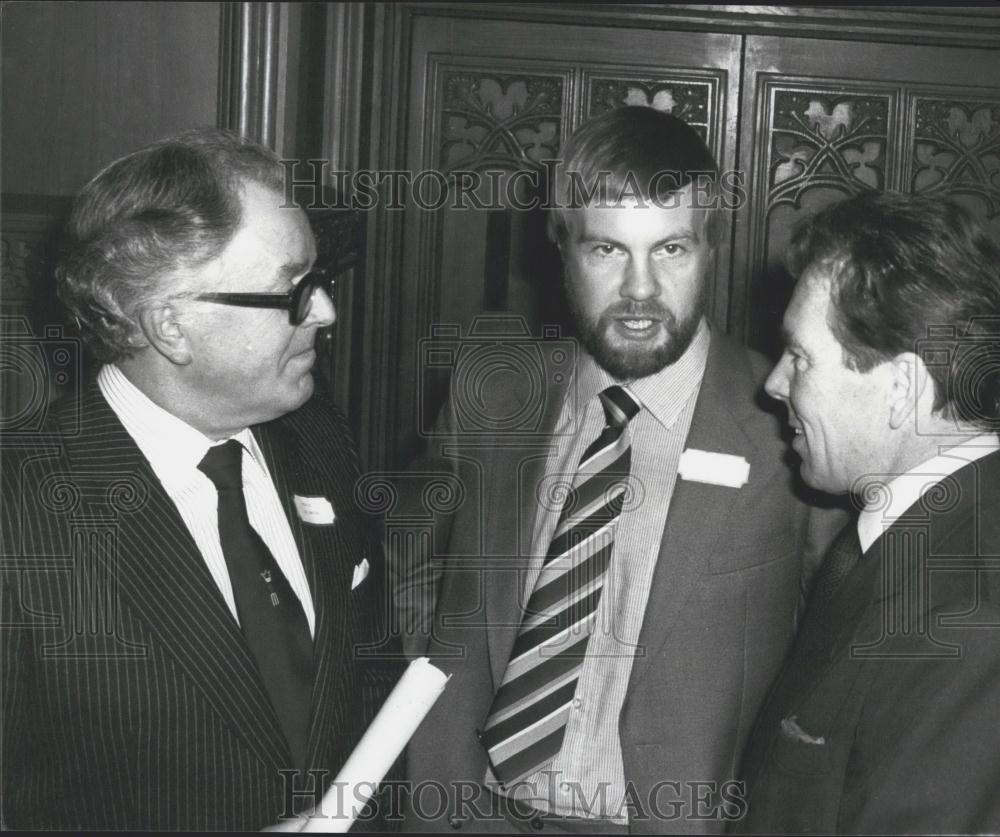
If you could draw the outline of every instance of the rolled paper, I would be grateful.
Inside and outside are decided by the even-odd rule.
[[[448,677],[425,656],[412,661],[325,794],[320,806],[309,815],[299,831],[317,833],[343,833],[347,832],[438,698],[445,688]]]

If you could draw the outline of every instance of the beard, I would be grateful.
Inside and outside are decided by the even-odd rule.
[[[654,374],[674,363],[686,352],[696,333],[704,311],[705,294],[703,289],[689,316],[679,322],[673,313],[656,300],[638,301],[624,299],[611,305],[594,318],[585,311],[571,283],[567,281],[566,288],[572,322],[584,347],[597,363],[615,379],[621,381],[643,378]],[[650,345],[646,342],[636,341],[619,342],[614,339],[615,321],[622,317],[659,321],[665,337]]]

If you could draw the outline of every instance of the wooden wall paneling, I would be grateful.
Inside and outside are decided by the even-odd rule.
[[[215,122],[218,67],[219,3],[138,2],[77,2],[73,3],[3,3],[0,31],[2,38],[2,187],[5,194],[74,195],[94,173],[113,159],[174,131]]]
[[[598,26],[704,32],[834,38],[848,41],[911,44],[943,44],[969,46],[996,47],[1000,39],[1000,9],[991,4],[939,6],[917,5],[800,5],[794,6],[739,4],[627,3],[553,3],[471,2],[452,0],[448,2],[422,2],[425,13],[451,17],[488,18]]]
[[[832,201],[865,189],[910,191],[916,188],[958,192],[989,222],[996,223],[996,127],[992,120],[998,97],[996,85],[998,58],[994,51],[956,47],[908,46],[752,36],[746,42],[740,135],[748,139],[741,150],[741,166],[748,174],[749,201],[737,214],[731,304],[733,331],[752,345],[774,355],[780,348],[780,321],[793,285],[780,262],[795,221]]]
[[[327,349],[322,356],[326,374],[332,384],[335,401],[347,412],[356,433],[368,432],[362,408],[362,393],[368,377],[365,361],[365,334],[367,310],[372,303],[371,289],[366,282],[365,256],[366,218],[360,211],[339,209],[317,213],[313,223],[322,218],[329,229],[334,230],[335,248],[327,255],[346,269],[338,275],[334,301],[338,320],[330,330],[324,330]],[[365,166],[366,128],[364,32],[367,18],[363,3],[337,3],[326,5],[326,50],[324,72],[326,94],[322,110],[323,129],[321,159],[329,163],[329,171],[357,171]],[[347,205],[347,195],[333,195],[336,203]],[[301,107],[316,107],[315,102],[303,102]]]
[[[975,96],[977,91],[966,86],[938,85],[906,86],[904,130],[902,145],[900,184],[902,190],[910,192],[929,192],[946,194],[985,220],[996,239],[1000,242],[1000,86],[993,89],[988,96]],[[994,81],[1000,85],[1000,76],[994,76]]]
[[[538,297],[538,287],[552,288],[553,254],[544,238],[542,213],[518,208],[519,201],[527,205],[535,189],[519,187],[514,173],[528,171],[543,180],[542,161],[556,157],[574,106],[572,68],[539,60],[430,55],[425,77],[430,95],[424,107],[424,150],[412,171],[441,172],[450,180],[464,172],[487,175],[476,193],[485,208],[449,203],[435,211],[414,207],[409,219],[408,237],[416,246],[415,275],[423,279],[414,310],[414,324],[425,324],[425,332],[416,334],[415,355],[403,359],[417,369],[416,410],[422,427],[428,427],[443,400],[450,373],[448,366],[429,368],[423,348],[428,326],[439,333],[468,334],[473,316],[484,310],[515,315],[536,326],[541,320],[542,301]],[[424,199],[435,197],[425,189]]]
[[[217,121],[220,126],[250,137],[271,148],[275,147],[277,128],[277,92],[280,44],[279,5],[273,2],[226,2],[221,4],[221,47]]]
[[[401,288],[410,281],[410,273],[403,275],[402,248],[404,224],[403,211],[387,207],[388,189],[379,188],[379,206],[374,210],[366,212],[366,244],[365,248],[367,301],[364,311],[363,352],[364,368],[361,382],[359,442],[363,461],[369,468],[384,467],[393,461],[394,430],[398,408],[398,371],[394,365],[397,357],[401,324],[410,312],[404,312],[401,302]],[[365,86],[369,102],[367,141],[361,159],[362,167],[372,171],[388,171],[400,168],[406,154],[408,74],[412,12],[402,4],[371,4],[366,27],[365,43],[370,52],[370,79]]]

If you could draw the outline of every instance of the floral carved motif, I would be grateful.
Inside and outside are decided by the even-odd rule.
[[[713,83],[670,80],[628,80],[609,78],[596,78],[591,81],[589,116],[595,116],[620,106],[629,105],[648,106],[677,116],[696,129],[703,138],[708,142],[713,100]]]
[[[947,101],[939,99],[917,98],[915,110],[913,157],[913,170],[910,187],[915,192],[939,191],[972,193],[985,201],[990,218],[1000,213],[1000,103]]]
[[[562,118],[563,80],[559,77],[491,74],[467,72],[449,72],[444,75],[441,133],[440,165],[446,172],[461,166],[468,168],[500,167],[506,169],[537,168],[542,161],[556,157],[559,149]]]
[[[785,201],[797,205],[804,191],[819,186],[839,188],[849,194],[868,189],[885,188],[886,153],[890,102],[889,96],[847,96],[809,90],[782,90],[775,94],[770,131],[768,201],[770,207]]]

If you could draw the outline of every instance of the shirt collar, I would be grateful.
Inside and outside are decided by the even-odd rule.
[[[710,340],[710,328],[703,317],[689,347],[677,361],[652,375],[629,382],[617,382],[608,372],[601,368],[589,353],[581,352],[576,368],[577,386],[567,388],[567,408],[571,418],[597,397],[598,393],[616,383],[627,387],[639,400],[647,411],[661,424],[668,429],[674,424],[691,396],[696,392],[702,379],[707,359]]]
[[[986,433],[966,440],[941,452],[888,482],[879,486],[873,486],[872,499],[860,513],[857,524],[859,537],[863,553],[896,520],[938,482],[970,463],[1000,449],[1000,437],[991,433]]]
[[[215,442],[193,427],[155,403],[128,379],[116,364],[107,364],[101,368],[97,380],[99,388],[110,406],[162,482],[179,486],[189,482],[198,465],[210,447],[223,442]],[[231,436],[241,443],[259,464],[264,461],[249,427]]]

